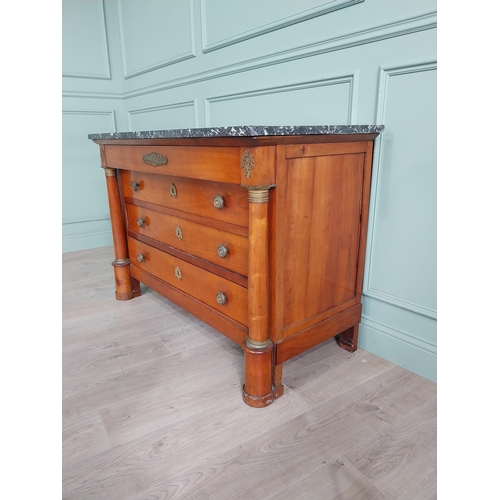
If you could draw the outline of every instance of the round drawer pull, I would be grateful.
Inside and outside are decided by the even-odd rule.
[[[174,183],[171,183],[170,186],[170,194],[172,198],[176,198],[177,196],[177,191],[176,187]]]
[[[143,263],[146,261],[146,257],[145,255],[140,253],[140,254],[137,255],[137,258],[138,262]]]
[[[224,258],[228,255],[229,251],[227,247],[223,245],[219,245],[217,249],[217,253],[220,258]]]
[[[175,275],[178,280],[181,280],[182,278],[182,274],[180,269],[177,265],[177,267],[175,267],[174,272]]]
[[[131,180],[130,185],[133,191],[138,191],[139,189],[139,183],[132,181]]]
[[[145,219],[141,217],[138,217],[136,222],[139,227],[143,227],[147,224],[145,224]]]
[[[182,229],[181,230],[180,226],[176,226],[175,231],[176,237],[180,240],[182,240],[183,236]]]
[[[218,195],[216,195],[213,199],[213,204],[215,208],[219,210],[223,208],[224,206],[224,200],[222,196]]]
[[[227,296],[222,292],[218,292],[216,295],[216,300],[219,305],[223,305],[226,304],[227,300]]]

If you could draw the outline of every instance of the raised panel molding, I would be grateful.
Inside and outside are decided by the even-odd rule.
[[[205,101],[205,114],[206,126],[211,126],[230,125],[227,123],[212,123],[211,112],[211,108],[219,103],[230,102],[234,102],[240,100],[269,96],[276,94],[290,93],[318,89],[327,87],[347,85],[347,90],[343,93],[347,94],[347,98],[340,104],[345,106],[345,113],[342,113],[342,107],[337,106],[343,116],[336,119],[331,114],[328,123],[340,123],[351,124],[356,122],[357,98],[358,89],[356,73],[353,74],[329,79],[324,79],[276,87],[263,88],[256,90],[226,95],[207,98]],[[292,124],[296,122],[297,118],[293,120],[293,123],[284,123],[287,121],[285,113],[280,113],[277,103],[273,103],[273,108],[276,113],[285,117],[276,125],[281,125]],[[305,125],[309,124],[306,117],[299,118],[299,122]],[[247,124],[250,122],[243,115],[240,119]],[[311,121],[318,122],[317,111]],[[267,120],[260,119],[259,122],[271,123]],[[304,110],[308,107],[302,103]],[[230,123],[236,125],[244,123]],[[323,107],[326,108],[326,103],[323,103]],[[260,123],[251,123],[257,125]],[[300,109],[298,105],[296,109]]]
[[[165,105],[142,108],[128,111],[128,120],[130,130],[146,130],[176,128],[193,128],[199,125],[197,99],[191,101],[176,103]],[[160,124],[155,125],[155,120],[162,120]],[[138,125],[139,122],[149,125]]]
[[[140,2],[125,0],[119,0],[118,7],[124,74],[124,78],[128,79],[195,57],[195,42],[194,15],[193,0],[189,0],[189,10],[187,14],[180,10],[175,14],[179,18],[173,20],[175,9],[183,9],[187,2],[165,3],[154,0],[144,0]],[[136,9],[128,21],[125,11],[129,8]],[[170,9],[164,12],[165,17],[162,21],[159,9]],[[149,12],[147,7],[152,7],[149,19],[147,16]],[[129,45],[124,41],[129,39]]]
[[[98,147],[86,137],[90,133],[116,131],[116,118],[114,110],[97,110],[67,109],[62,112],[63,116],[70,119],[69,123],[65,124],[63,119],[63,211],[62,234],[62,247],[63,253],[72,251],[111,245],[112,237],[109,217],[106,213],[107,209],[106,189],[102,169],[99,168],[100,163]]]
[[[206,0],[201,0],[202,24],[202,30],[203,52],[206,53],[256,37],[280,29],[347,7],[364,2],[364,0],[333,0],[322,4],[270,22],[258,25],[251,29],[242,31],[232,36],[226,37],[213,42],[208,42],[210,29],[207,17],[207,6],[218,5]],[[225,19],[225,25],[233,26],[237,24],[237,20],[229,20]],[[264,10],[256,8],[262,14]],[[220,32],[220,29],[215,29],[216,32]],[[289,5],[294,5],[292,1]],[[256,9],[253,5],[251,9]]]
[[[371,202],[369,232],[368,236],[364,288],[363,295],[435,320],[437,319],[437,311],[424,305],[403,299],[385,291],[378,289],[374,286],[372,273],[374,268],[373,258],[375,241],[377,233],[377,220],[381,187],[382,169],[389,167],[382,162],[387,141],[387,133],[391,134],[390,126],[381,136],[375,148],[372,182],[373,189]],[[435,71],[437,67],[436,61],[426,61],[392,67],[381,67],[379,75],[379,95],[375,122],[387,125],[386,120],[386,112],[388,96],[388,87],[389,79],[398,76],[429,71]]]
[[[103,80],[111,80],[110,60],[105,19],[103,0],[86,0],[86,2],[76,2],[69,0],[63,0],[62,7],[62,13],[64,21],[62,25],[62,45],[63,67],[62,76],[68,78],[78,78]],[[68,67],[68,61],[74,61],[78,62],[78,68]],[[96,16],[91,21],[85,22],[85,16],[92,16]],[[98,33],[92,33],[91,27],[98,27]],[[74,53],[75,50],[81,51],[78,54]],[[87,53],[81,53],[83,48]],[[93,5],[93,9],[88,7]]]
[[[333,37],[316,43],[300,45],[286,50],[243,60],[206,71],[194,72],[190,75],[163,81],[159,84],[147,85],[124,93],[123,98],[128,99],[194,84],[243,72],[252,71],[263,68],[340,50],[349,49],[354,47],[431,29],[435,29],[437,25],[437,16],[435,12],[381,25],[376,27],[358,31],[345,36]]]

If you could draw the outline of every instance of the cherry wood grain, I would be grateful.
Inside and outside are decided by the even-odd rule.
[[[106,159],[108,167],[189,178],[231,183],[239,183],[240,177],[239,148],[235,147],[218,148],[220,147],[164,146],[151,147],[147,146],[121,146],[107,145],[106,150]],[[155,152],[167,158],[166,165],[152,166],[144,162],[143,156]]]
[[[286,202],[284,210],[284,225],[286,229],[283,245],[288,250],[283,254],[284,276],[283,290],[284,302],[283,323],[285,327],[291,325],[344,302],[356,295],[356,276],[359,236],[364,154],[351,154],[287,160]]]
[[[248,336],[248,328],[225,314],[221,313],[216,309],[164,281],[159,279],[153,275],[135,266],[131,266],[131,272],[134,277],[147,286],[157,291],[157,292],[214,328],[239,345],[242,345]]]
[[[285,393],[265,409],[253,409],[242,403],[243,361],[240,347],[202,325],[201,321],[145,286],[143,295],[128,302],[115,301],[112,292],[112,247],[63,254],[64,297],[62,323],[63,346],[64,382],[83,367],[76,352],[86,353],[85,366],[92,366],[91,352],[98,366],[102,353],[109,351],[108,370],[89,370],[86,379],[63,398],[62,498],[69,500],[100,498],[108,500],[171,499],[225,499],[360,498],[391,500],[436,498],[436,384],[361,349],[352,354],[340,349],[333,340],[310,349],[283,364]],[[160,337],[172,353],[155,361],[143,356],[149,345]],[[134,345],[125,359],[120,355],[133,341]],[[196,303],[209,310],[204,303],[188,297],[189,304]],[[140,280],[147,274],[134,267]],[[212,309],[212,315],[224,316]],[[111,293],[108,301],[105,290]]]
[[[113,261],[116,289],[115,294],[116,300],[129,300],[141,294],[140,288],[137,282],[132,280],[129,263],[125,231],[124,219],[116,171],[106,169],[106,181],[113,238],[115,253],[115,261]]]
[[[196,223],[180,218],[133,205],[126,205],[128,229],[176,248],[179,250],[209,261],[244,276],[248,276],[248,238],[219,230],[209,226]],[[228,254],[224,258],[220,257],[217,250],[220,245],[228,250]],[[137,223],[139,219],[141,226]]]
[[[240,169],[241,179],[241,185],[248,186],[263,186],[274,185],[276,176],[275,169],[275,164],[276,148],[273,146],[264,146],[266,147],[248,148],[240,148],[240,155],[242,159],[248,154],[253,166],[251,171],[247,173],[244,169],[242,164]]]
[[[369,142],[347,142],[345,143],[338,143],[330,144],[326,143],[312,144],[299,144],[287,145],[285,148],[285,154],[286,158],[300,158],[318,156],[343,155],[357,153],[366,153]]]
[[[126,199],[146,202],[182,211],[244,227],[248,227],[248,204],[247,191],[240,186],[216,182],[208,182],[191,179],[138,172],[120,171],[123,194]],[[215,208],[213,200],[217,194],[224,199],[224,207],[220,209]],[[172,197],[170,193],[171,184],[175,184],[176,196]],[[135,192],[130,185],[132,181],[139,184],[139,189]]]
[[[168,254],[134,239],[128,238],[131,264],[155,276],[161,276],[161,279],[170,285],[206,303],[212,308],[248,327],[248,310],[247,289]],[[216,294],[222,292],[227,298],[227,302],[221,306],[216,299]],[[145,262],[139,262],[138,255],[144,255]],[[180,279],[176,275],[176,269],[180,270]]]
[[[248,289],[248,277],[236,273],[225,268],[202,259],[173,247],[132,231],[128,231],[128,236],[160,250],[192,264],[212,273],[220,276],[227,280],[231,281]]]
[[[280,364],[302,352],[344,331],[351,326],[359,323],[361,316],[361,303],[344,311],[293,336],[285,338],[284,340],[277,344],[277,354],[276,363]]]

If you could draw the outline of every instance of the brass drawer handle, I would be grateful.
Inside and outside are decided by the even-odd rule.
[[[216,295],[216,300],[219,305],[223,305],[226,304],[227,300],[227,296],[222,292],[218,292]]]
[[[177,191],[176,187],[174,183],[171,183],[170,186],[170,194],[172,198],[176,198],[177,196]]]
[[[137,258],[138,262],[143,263],[146,261],[146,256],[143,254],[139,253],[137,256]]]
[[[219,210],[223,208],[224,206],[224,200],[222,196],[218,195],[216,195],[213,199],[213,204],[215,208]]]
[[[165,165],[169,162],[168,161],[167,157],[161,154],[154,152],[150,152],[152,153],[147,154],[142,157],[143,162],[154,167],[156,167],[161,165]]]
[[[139,189],[139,183],[132,181],[131,180],[130,185],[133,191],[138,191]]]
[[[139,227],[143,227],[147,224],[145,224],[145,219],[141,217],[138,217],[136,222]]]
[[[181,230],[180,226],[176,226],[175,231],[176,237],[180,240],[182,240],[183,236],[182,229]]]
[[[220,258],[224,258],[228,255],[229,251],[227,247],[223,245],[219,245],[217,249],[217,253]]]
[[[174,272],[175,275],[178,280],[181,280],[182,278],[182,274],[180,269],[177,265],[177,267],[175,267]]]

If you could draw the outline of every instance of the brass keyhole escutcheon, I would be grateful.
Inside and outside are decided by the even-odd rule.
[[[180,280],[182,279],[182,275],[181,271],[179,267],[175,267],[174,272],[175,275],[178,280]]]
[[[223,305],[226,304],[227,300],[227,296],[222,292],[218,292],[216,295],[216,300],[219,305]]]
[[[176,226],[175,231],[176,237],[180,240],[182,240],[183,236],[182,229],[181,230],[180,226]]]
[[[176,198],[177,196],[177,191],[176,187],[174,183],[171,183],[170,186],[170,194],[172,198]]]
[[[217,253],[220,258],[224,258],[228,255],[229,251],[227,247],[223,245],[219,245],[217,249]]]
[[[216,209],[221,210],[224,206],[224,200],[222,196],[218,195],[215,195],[213,199],[213,204]]]
[[[146,257],[145,255],[140,253],[140,254],[137,255],[137,259],[139,263],[144,263],[146,261]]]

